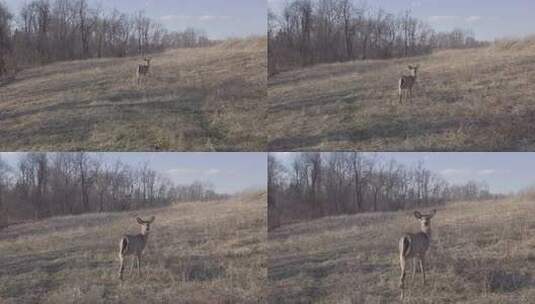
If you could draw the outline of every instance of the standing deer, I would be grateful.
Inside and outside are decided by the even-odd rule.
[[[150,229],[150,225],[155,219],[154,215],[148,221],[144,221],[139,217],[136,218],[137,222],[141,225],[141,233],[134,235],[124,235],[120,242],[120,249],[119,256],[120,262],[119,279],[122,280],[123,278],[124,264],[125,257],[129,255],[133,255],[137,258],[138,274],[139,276],[141,273],[140,269],[141,257],[142,253],[147,243]],[[132,261],[132,266],[129,273],[131,273],[134,266],[134,261]]]
[[[152,59],[152,57],[145,57],[143,60],[147,63],[145,64],[139,64],[138,67],[136,74],[138,87],[140,85],[141,77],[144,76],[146,77],[148,75],[150,68],[150,63]]]
[[[404,297],[404,281],[406,273],[406,267],[407,259],[412,259],[412,279],[414,279],[416,268],[416,259],[419,259],[420,270],[421,270],[423,277],[423,283],[425,286],[425,256],[431,242],[431,218],[436,214],[436,210],[433,210],[431,214],[424,215],[417,211],[414,212],[414,216],[418,219],[421,225],[421,231],[417,233],[407,233],[400,239],[399,244],[401,275],[400,279],[401,297],[402,301]]]
[[[404,91],[405,93],[405,99],[407,100],[411,100],[412,102],[412,89],[417,79],[417,71],[419,67],[419,65],[414,66],[410,65],[408,67],[409,71],[410,69],[411,75],[402,75],[399,81],[399,103],[402,104],[403,94]]]

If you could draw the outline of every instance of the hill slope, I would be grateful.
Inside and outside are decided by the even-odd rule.
[[[333,217],[282,227],[269,233],[268,258],[268,276],[270,281],[269,298],[273,303],[399,303],[399,256],[397,251],[398,241],[404,231],[417,231],[420,225],[409,212]],[[427,257],[427,287],[421,290],[421,273],[412,283],[408,274],[407,282],[406,303],[531,303],[535,297],[535,239],[534,202],[503,201],[499,202],[474,202],[451,204],[440,210],[432,221],[433,243]]]
[[[320,65],[277,75],[269,79],[269,125],[268,129],[270,150],[284,151],[305,149],[312,150],[354,149],[379,151],[388,150],[483,150],[535,150],[535,129],[532,123],[535,118],[535,85],[535,47],[509,47],[492,47],[476,49],[440,51],[432,55],[405,59],[366,61]],[[403,74],[408,74],[408,64],[420,64],[419,77],[414,93],[413,104],[398,105],[397,88],[399,77]]]
[[[265,261],[266,217],[266,199],[263,195],[240,200],[218,202],[178,204],[167,208],[138,211],[141,216],[156,215],[146,250],[143,256],[142,277],[138,277],[135,271],[130,275],[131,258],[127,260],[124,282],[118,281],[118,243],[124,233],[138,233],[140,228],[135,222],[135,212],[123,213],[95,214],[55,218],[39,222],[12,226],[0,231],[0,303],[206,303],[257,303],[264,295],[266,275]]]
[[[248,40],[227,42],[210,48],[173,50],[154,55],[151,64],[151,75],[140,88],[134,83],[135,71],[141,58],[118,58],[65,62],[23,71],[10,83],[0,87],[0,150],[10,151],[21,150],[81,150],[102,151],[203,150],[263,150],[266,141],[258,131],[265,113],[262,109],[266,98],[266,39],[252,38]]]

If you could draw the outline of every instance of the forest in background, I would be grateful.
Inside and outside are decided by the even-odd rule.
[[[142,10],[131,15],[122,13],[115,9],[108,11],[99,6],[90,7],[87,0],[38,0],[28,1],[19,12],[10,12],[6,4],[0,0],[0,76],[12,75],[22,68],[41,65],[57,61],[76,60],[107,57],[122,57],[136,55],[143,55],[155,52],[160,52],[168,48],[187,48],[212,46],[215,42],[208,39],[205,32],[193,28],[187,29],[182,32],[170,31],[154,20],[147,17]]]
[[[422,208],[439,205],[453,201],[498,199],[504,195],[491,193],[487,184],[477,181],[470,181],[465,184],[451,184],[438,174],[426,168],[423,162],[410,166],[402,165],[394,159],[384,159],[375,154],[367,154],[356,152],[335,152],[331,153],[307,152],[305,153],[296,153],[294,158],[289,162],[277,158],[276,154],[270,153],[268,161],[268,209],[269,215],[268,224],[270,229],[294,221],[311,219],[326,216],[370,212],[393,211],[414,208]]]
[[[279,11],[270,10],[268,14],[268,40],[269,75],[294,68],[316,64],[357,60],[398,58],[428,54],[437,49],[472,48],[489,44],[477,41],[472,31],[465,29],[455,29],[450,32],[437,32],[426,22],[412,16],[410,10],[397,14],[391,13],[379,8],[371,8],[366,2],[350,0],[291,0]]]
[[[0,226],[27,219],[39,219],[59,215],[66,215],[99,212],[121,211],[169,205],[173,202],[205,201],[227,199],[229,195],[216,193],[210,183],[198,181],[188,185],[176,185],[167,177],[157,172],[147,162],[134,167],[124,163],[119,159],[113,162],[107,162],[95,154],[79,153],[27,153],[22,155],[14,168],[0,158]]]

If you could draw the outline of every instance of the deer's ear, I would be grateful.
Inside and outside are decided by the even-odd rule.
[[[419,211],[415,211],[414,214],[414,215],[417,219],[421,219],[422,216],[420,212]]]
[[[430,218],[432,218],[436,213],[437,212],[436,209],[433,209],[431,215],[430,213]]]
[[[140,224],[144,224],[144,222],[140,217],[136,217],[136,221]]]
[[[408,65],[408,69],[412,69],[413,68],[412,65]]]
[[[152,216],[148,222],[150,223],[154,222],[155,218],[155,216]]]

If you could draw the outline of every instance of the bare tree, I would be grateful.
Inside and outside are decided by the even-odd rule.
[[[162,25],[147,17],[142,11],[131,15],[123,14],[116,10],[106,14],[100,6],[91,6],[88,0],[31,0],[24,3],[18,13],[18,18],[14,18],[5,5],[0,1],[0,76],[5,75],[8,71],[16,72],[18,66],[35,66],[61,60],[71,60],[108,57],[115,56],[120,57],[152,53],[162,51],[167,48],[186,47],[201,47],[210,46],[216,43],[209,40],[204,32],[196,29],[188,29],[182,32],[168,32]],[[19,22],[13,23],[13,18]]]
[[[12,18],[12,16],[7,9],[3,3],[4,2],[0,2],[0,78],[7,73],[8,69],[7,62],[6,64],[8,54],[11,53],[12,49],[11,36],[10,25]]]
[[[281,70],[289,69],[298,66],[309,65],[325,62],[332,62],[358,59],[386,59],[396,57],[403,57],[427,54],[436,48],[454,48],[475,47],[483,45],[475,39],[471,31],[455,30],[449,33],[437,33],[426,23],[412,16],[411,11],[405,11],[397,16],[382,9],[371,9],[363,2],[357,3],[353,0],[292,0],[287,2],[279,14],[269,10],[268,19],[268,27],[270,76]]]
[[[269,188],[268,203],[270,216],[269,221],[270,229],[297,219],[306,219],[331,215],[386,211],[438,205],[448,201],[489,199],[494,197],[485,184],[474,182],[458,185],[450,185],[442,177],[426,168],[422,162],[410,167],[400,164],[393,159],[383,160],[375,154],[370,155],[353,152],[339,152],[335,153],[296,153],[292,160],[283,162],[277,159],[276,155],[270,154],[268,158],[268,178]]]
[[[8,189],[9,185],[9,174],[11,170],[11,168],[3,161],[1,157],[0,158],[0,228],[6,225],[7,225],[8,220],[6,216],[7,212],[7,210],[5,210],[4,201],[7,189]]]
[[[126,165],[119,160],[113,163],[107,162],[88,153],[27,153],[22,155],[14,171],[0,159],[0,212],[0,224],[6,222],[7,217],[15,219],[37,219],[54,215],[117,211],[166,205],[173,202],[218,200],[228,198],[228,195],[216,193],[212,184],[198,181],[188,185],[175,185],[167,178],[159,174],[147,163],[134,167]]]

